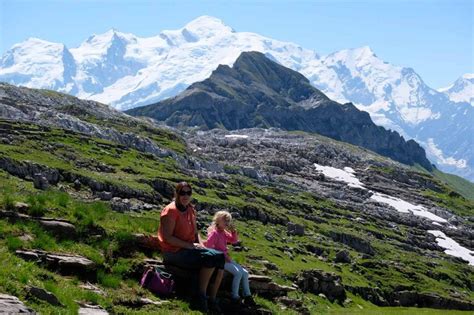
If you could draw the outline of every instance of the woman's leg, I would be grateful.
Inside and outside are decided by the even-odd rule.
[[[208,288],[209,281],[213,273],[215,268],[207,268],[203,267],[200,269],[199,276],[199,292],[202,296],[206,296],[207,286]]]
[[[215,300],[216,296],[222,280],[224,271],[223,269],[217,269],[214,283],[211,288],[209,296],[211,300]]]
[[[239,294],[239,289],[240,283],[242,276],[242,274],[239,269],[235,264],[233,261],[231,262],[226,262],[224,268],[227,271],[233,275],[232,288],[232,298],[237,299],[240,297]]]

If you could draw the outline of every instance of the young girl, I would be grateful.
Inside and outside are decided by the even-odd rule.
[[[219,211],[213,216],[213,221],[208,230],[208,237],[206,242],[204,243],[206,247],[218,250],[224,253],[225,261],[224,269],[233,275],[232,290],[232,299],[237,302],[240,300],[239,291],[240,282],[242,281],[243,295],[243,302],[247,305],[256,305],[253,299],[249,288],[248,271],[230,258],[227,248],[227,243],[236,243],[238,240],[238,234],[232,222],[232,217],[230,213],[226,211]]]

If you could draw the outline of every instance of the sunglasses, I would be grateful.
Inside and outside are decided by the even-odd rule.
[[[184,196],[186,195],[190,196],[192,195],[192,191],[180,191],[179,194],[180,196]]]

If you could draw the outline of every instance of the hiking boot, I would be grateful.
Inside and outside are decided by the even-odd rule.
[[[199,296],[195,298],[192,308],[199,311],[204,312],[202,313],[207,313],[209,309],[208,306],[208,301],[206,296],[200,295]]]
[[[257,305],[252,296],[251,295],[249,296],[245,296],[243,299],[243,304],[248,307],[253,307],[257,306]]]
[[[209,299],[208,304],[208,309],[210,313],[215,314],[222,314],[222,311],[217,300],[215,299]]]
[[[233,297],[230,299],[230,303],[229,303],[231,307],[236,308],[241,308],[242,306],[242,299],[239,297]]]

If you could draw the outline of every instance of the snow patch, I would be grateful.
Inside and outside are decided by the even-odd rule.
[[[407,213],[411,213],[414,215],[426,218],[438,222],[447,223],[447,220],[436,215],[430,212],[424,207],[420,205],[414,205],[401,199],[369,190],[369,191],[374,193],[370,198],[372,200],[389,205],[400,212]],[[345,167],[344,170],[328,166],[324,166],[314,163],[316,170],[323,173],[326,176],[338,181],[347,183],[349,187],[358,188],[366,190],[362,182],[354,175],[355,171],[349,167]]]
[[[328,166],[324,166],[314,163],[316,170],[322,172],[326,176],[334,179],[340,181],[347,183],[351,187],[357,188],[366,189],[360,181],[355,177],[353,169],[349,167],[345,167],[344,170]]]
[[[446,254],[453,256],[458,257],[466,261],[468,261],[469,265],[474,266],[474,251],[468,249],[460,245],[455,241],[447,236],[442,232],[438,230],[429,230],[428,232],[436,237],[436,241],[438,245],[444,248]]]
[[[371,199],[378,202],[384,203],[396,209],[397,211],[405,213],[410,213],[410,212],[414,215],[430,219],[430,220],[438,222],[447,223],[447,220],[436,215],[426,210],[426,208],[420,205],[414,205],[401,199],[384,194],[379,193],[375,192],[370,198]]]
[[[245,139],[248,138],[248,135],[247,135],[232,134],[228,135],[225,135],[225,138],[241,138]]]

